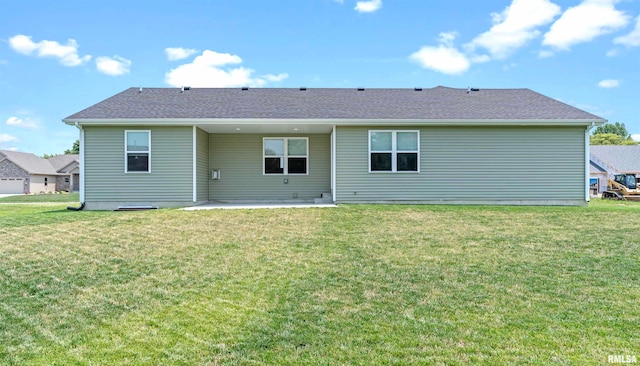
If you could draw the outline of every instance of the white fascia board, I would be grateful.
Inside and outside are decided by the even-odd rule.
[[[605,124],[606,120],[602,119],[580,119],[576,120],[556,119],[539,120],[533,119],[516,120],[512,119],[466,119],[462,120],[446,119],[284,119],[268,118],[245,119],[223,118],[218,119],[212,118],[192,118],[184,119],[156,118],[145,118],[137,119],[64,119],[63,122],[69,125],[81,124],[86,126],[95,125],[109,125],[113,126],[124,125],[184,126],[203,125],[223,125],[227,124],[240,125],[266,124],[281,125],[293,125],[297,124],[343,126],[391,126],[395,125],[412,126],[588,126]]]

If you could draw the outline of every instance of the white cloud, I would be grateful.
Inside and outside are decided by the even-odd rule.
[[[640,134],[631,134],[630,137],[635,141],[640,142]]]
[[[615,88],[619,86],[620,84],[619,80],[611,79],[606,79],[601,81],[597,84],[597,85],[602,88]]]
[[[3,133],[1,134],[0,135],[0,143],[4,143],[8,142],[17,141],[17,138],[8,134],[4,133]]]
[[[606,52],[606,56],[609,57],[614,57],[618,55],[618,50],[614,48],[615,49],[612,49]]]
[[[507,57],[517,49],[522,47],[529,41],[539,36],[540,32],[536,28],[551,22],[560,12],[560,7],[548,0],[513,0],[511,4],[501,13],[491,13],[493,24],[490,30],[479,35],[464,47],[470,52],[474,52],[476,48],[480,47],[488,50],[493,59],[503,59]]]
[[[436,47],[430,46],[424,46],[418,51],[410,55],[409,59],[421,65],[422,67],[446,74],[461,74],[468,70],[470,66],[470,62],[468,58],[454,47],[453,42],[456,36],[456,32],[446,32],[439,35],[439,41],[440,45]]]
[[[369,1],[359,1],[356,3],[355,10],[359,12],[370,13],[370,12],[374,12],[378,10],[382,7],[382,0],[371,0]]]
[[[96,58],[96,66],[99,71],[105,74],[113,76],[123,75],[130,72],[131,61],[116,55],[117,56],[111,57],[100,57]]]
[[[288,78],[288,74],[286,73],[282,73],[277,75],[268,74],[263,76],[264,79],[269,82],[278,82],[282,81],[287,78]]]
[[[543,44],[562,50],[567,50],[573,45],[589,41],[601,35],[610,33],[626,26],[629,21],[629,17],[623,12],[616,9],[614,5],[618,0],[586,0],[574,7],[567,9],[559,19],[553,24],[548,32],[544,35]]]
[[[632,32],[624,36],[621,36],[614,39],[614,44],[620,44],[625,45],[631,47],[636,46],[640,46],[640,16],[637,16],[635,27]]]
[[[276,75],[269,74],[259,77],[253,77],[254,70],[240,66],[234,67],[229,66],[242,64],[242,60],[239,56],[226,53],[220,53],[209,50],[205,50],[190,63],[181,65],[171,70],[165,74],[165,82],[170,85],[177,87],[183,86],[200,87],[234,87],[243,86],[258,87],[263,86],[269,82],[276,82],[281,81],[287,78],[288,74],[284,73]]]
[[[78,66],[88,62],[91,58],[90,54],[80,57],[78,54],[78,43],[73,39],[68,39],[66,45],[63,45],[55,41],[44,40],[39,42],[33,42],[30,36],[22,35],[17,35],[9,39],[9,44],[12,49],[17,52],[26,55],[30,55],[35,52],[37,57],[50,57],[57,58],[60,63],[65,66]]]
[[[6,124],[10,126],[22,127],[27,128],[35,128],[37,127],[37,123],[36,121],[29,118],[20,118],[15,116],[11,116],[6,120]]]
[[[473,63],[484,63],[490,61],[492,61],[491,60],[490,56],[486,55],[474,55],[469,58],[469,60]]]
[[[195,49],[177,48],[173,48],[169,47],[171,48],[165,48],[165,52],[169,61],[172,61],[184,59],[196,53],[198,51]]]
[[[545,58],[549,58],[554,56],[554,52],[546,50],[545,50],[538,52],[538,58],[542,59]]]
[[[438,41],[442,44],[449,47],[452,47],[456,38],[458,34],[456,32],[450,31],[452,32],[441,32],[438,37]]]

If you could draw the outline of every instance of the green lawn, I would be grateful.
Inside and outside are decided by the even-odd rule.
[[[40,194],[18,195],[11,196],[5,197],[0,198],[0,203],[42,203],[47,202],[49,203],[54,202],[58,203],[63,202],[79,202],[79,193],[59,193],[57,194]]]
[[[640,203],[595,201],[590,207],[501,207],[344,205],[331,209],[280,209],[212,211],[71,212],[63,205],[0,204],[0,365],[253,365],[514,364],[606,364],[610,355],[633,355],[640,358]]]

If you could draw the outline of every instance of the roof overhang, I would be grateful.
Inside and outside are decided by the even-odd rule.
[[[529,119],[525,120],[501,119],[463,119],[459,120],[443,119],[430,119],[426,120],[410,119],[292,119],[204,119],[200,118],[186,119],[146,118],[142,119],[64,119],[63,122],[69,125],[98,126],[196,126],[210,133],[271,133],[275,132],[282,133],[329,133],[333,126],[448,126],[456,127],[469,126],[483,127],[490,126],[581,126],[590,127],[602,125],[607,120],[599,119],[571,120],[560,119],[546,120]]]

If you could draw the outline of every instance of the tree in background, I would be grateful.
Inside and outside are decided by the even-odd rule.
[[[616,122],[612,124],[607,123],[596,128],[590,138],[590,145],[637,145],[638,143],[633,140],[628,132],[624,123]]]
[[[64,153],[65,155],[74,154],[79,154],[80,152],[80,144],[79,140],[76,140],[73,144],[72,148],[67,150],[66,149]]]
[[[593,145],[634,145],[639,144],[630,138],[630,137],[626,139],[619,135],[614,133],[601,133],[599,134],[595,134],[590,137],[590,144]]]
[[[64,151],[64,155],[77,154],[79,154],[80,148],[79,150],[80,144],[79,140],[76,140],[73,144],[72,148]],[[47,159],[59,155],[63,155],[61,154],[44,154],[42,158]]]

